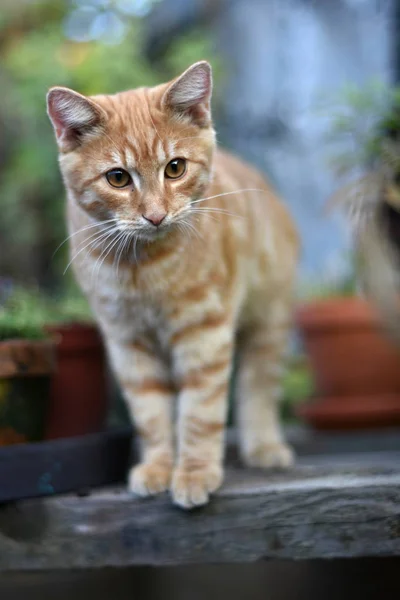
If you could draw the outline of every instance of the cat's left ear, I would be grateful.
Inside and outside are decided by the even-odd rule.
[[[210,64],[204,60],[191,66],[168,87],[162,98],[162,105],[166,108],[180,115],[187,115],[197,124],[201,127],[207,127],[211,122],[211,114],[210,105],[212,90],[212,70]]]
[[[87,135],[94,134],[100,130],[104,117],[104,111],[94,102],[90,99],[68,88],[59,87],[55,87],[50,89],[47,95],[47,112],[54,129],[58,145],[61,151],[67,152],[72,150],[79,146]]]

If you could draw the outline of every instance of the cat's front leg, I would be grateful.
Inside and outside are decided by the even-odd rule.
[[[174,503],[184,508],[190,508],[206,504],[210,495],[221,485],[223,477],[224,434],[227,409],[228,388],[232,361],[233,339],[233,327],[225,315],[212,316],[206,316],[198,323],[185,326],[175,332],[171,340],[173,351],[174,368],[180,388],[177,429],[178,455],[172,479],[171,491]]]
[[[172,409],[174,397],[174,391],[171,385],[168,371],[162,359],[154,354],[145,344],[140,342],[122,343],[108,341],[108,350],[113,367],[118,379],[132,419],[140,439],[141,453],[141,462],[132,468],[129,475],[129,489],[140,496],[152,495],[167,490],[170,483],[173,461]]]

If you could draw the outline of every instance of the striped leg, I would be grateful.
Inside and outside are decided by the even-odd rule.
[[[173,476],[171,489],[174,502],[184,508],[189,508],[207,503],[210,493],[214,492],[222,483],[223,475],[224,434],[227,407],[228,387],[232,356],[232,327],[223,316],[215,318],[206,318],[195,325],[186,326],[175,334],[172,340],[174,351],[175,370],[180,382],[178,425],[178,457]]]
[[[237,388],[239,431],[239,438],[240,448],[243,460],[248,466],[263,467],[289,467],[293,462],[293,452],[284,442],[279,422],[279,412],[278,407],[281,394],[281,380],[284,368],[284,357],[290,326],[290,307],[282,303],[277,304],[270,309],[268,324],[258,323],[252,331],[246,332],[241,344]]]
[[[129,486],[132,491],[142,496],[158,493],[166,490],[169,486],[173,462],[172,409],[174,394],[170,384],[168,372],[162,360],[150,352],[144,345],[137,343],[120,345],[110,342],[109,347],[109,354],[115,371],[119,380],[133,422],[140,437],[141,443],[141,463],[131,469],[129,477]]]

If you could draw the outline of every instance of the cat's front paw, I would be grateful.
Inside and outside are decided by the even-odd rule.
[[[166,465],[153,462],[155,463],[142,463],[133,467],[130,472],[128,482],[129,490],[142,497],[153,495],[166,491],[170,486],[172,467]]]
[[[274,469],[272,468],[285,469],[291,467],[294,463],[295,456],[293,450],[287,445],[283,443],[271,443],[269,444],[264,444],[259,446],[244,456],[244,460],[245,464],[251,467],[266,468]]]
[[[186,509],[189,509],[204,505],[209,501],[209,496],[219,488],[223,479],[223,471],[221,466],[217,465],[194,469],[178,467],[174,470],[172,480],[171,491],[174,504]]]

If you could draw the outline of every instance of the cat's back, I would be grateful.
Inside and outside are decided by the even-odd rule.
[[[256,244],[265,239],[266,234],[270,237],[272,229],[275,233],[276,243],[297,256],[300,244],[297,230],[290,213],[283,202],[269,183],[264,175],[244,160],[225,150],[217,149],[214,158],[214,176],[210,196],[214,195],[218,197],[212,199],[213,205],[243,217],[247,226],[247,230]]]

